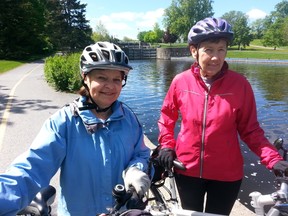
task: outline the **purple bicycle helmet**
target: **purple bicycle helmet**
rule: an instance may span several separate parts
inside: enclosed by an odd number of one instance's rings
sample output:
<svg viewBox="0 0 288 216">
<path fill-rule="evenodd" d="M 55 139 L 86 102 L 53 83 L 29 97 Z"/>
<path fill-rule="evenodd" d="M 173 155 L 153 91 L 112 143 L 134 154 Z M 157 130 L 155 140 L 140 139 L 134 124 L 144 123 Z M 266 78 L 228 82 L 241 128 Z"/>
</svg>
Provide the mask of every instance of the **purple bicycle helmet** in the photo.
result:
<svg viewBox="0 0 288 216">
<path fill-rule="evenodd" d="M 233 33 L 231 25 L 224 19 L 220 18 L 211 18 L 209 17 L 199 21 L 191 28 L 188 34 L 188 44 L 190 45 L 194 44 L 195 45 L 200 43 L 201 41 L 212 38 L 225 38 L 230 42 L 233 38 Z"/>
<path fill-rule="evenodd" d="M 129 61 L 128 57 L 120 47 L 115 44 L 108 42 L 96 42 L 95 44 L 85 47 L 80 58 L 80 66 L 81 74 L 86 74 L 95 69 L 113 69 L 123 71 L 128 76 L 128 72 L 133 68 L 129 65 Z"/>
</svg>

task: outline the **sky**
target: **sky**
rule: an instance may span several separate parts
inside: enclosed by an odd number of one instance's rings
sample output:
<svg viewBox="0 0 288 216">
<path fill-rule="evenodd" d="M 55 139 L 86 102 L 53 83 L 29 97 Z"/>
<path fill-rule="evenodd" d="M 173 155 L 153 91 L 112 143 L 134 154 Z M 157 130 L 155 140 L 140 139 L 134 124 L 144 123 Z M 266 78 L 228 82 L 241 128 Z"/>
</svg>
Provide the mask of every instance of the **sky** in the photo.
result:
<svg viewBox="0 0 288 216">
<path fill-rule="evenodd" d="M 132 39 L 137 39 L 137 34 L 142 31 L 147 31 L 152 30 L 156 22 L 160 25 L 160 28 L 164 30 L 163 23 L 163 18 L 164 10 L 170 6 L 173 0 L 143 0 L 139 1 L 135 0 L 91 0 L 80 0 L 81 3 L 87 4 L 86 11 L 86 19 L 90 21 L 90 25 L 94 30 L 99 21 L 105 26 L 111 36 L 121 39 L 125 36 Z M 220 17 L 227 12 L 232 11 L 240 11 L 248 15 L 250 23 L 251 22 L 259 18 L 263 18 L 275 9 L 275 5 L 283 1 L 281 0 L 215 0 L 212 5 L 214 13 L 214 17 Z"/>
</svg>

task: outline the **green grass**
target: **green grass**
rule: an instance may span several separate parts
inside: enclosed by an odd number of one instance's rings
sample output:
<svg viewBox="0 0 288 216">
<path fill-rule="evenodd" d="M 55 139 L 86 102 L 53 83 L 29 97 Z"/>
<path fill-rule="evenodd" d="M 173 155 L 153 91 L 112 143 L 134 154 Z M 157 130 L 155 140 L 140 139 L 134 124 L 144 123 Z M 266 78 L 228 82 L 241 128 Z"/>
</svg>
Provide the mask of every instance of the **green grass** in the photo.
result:
<svg viewBox="0 0 288 216">
<path fill-rule="evenodd" d="M 228 50 L 227 57 L 228 58 L 237 58 L 260 59 L 264 59 L 283 60 L 288 60 L 288 49 L 284 50 L 274 50 L 272 49 L 268 50 L 264 50 L 252 48 L 252 49 L 248 47 L 244 50 Z"/>
<path fill-rule="evenodd" d="M 0 60 L 0 74 L 12 69 L 17 67 L 25 63 L 26 62 L 20 61 L 16 61 L 4 60 Z"/>
</svg>

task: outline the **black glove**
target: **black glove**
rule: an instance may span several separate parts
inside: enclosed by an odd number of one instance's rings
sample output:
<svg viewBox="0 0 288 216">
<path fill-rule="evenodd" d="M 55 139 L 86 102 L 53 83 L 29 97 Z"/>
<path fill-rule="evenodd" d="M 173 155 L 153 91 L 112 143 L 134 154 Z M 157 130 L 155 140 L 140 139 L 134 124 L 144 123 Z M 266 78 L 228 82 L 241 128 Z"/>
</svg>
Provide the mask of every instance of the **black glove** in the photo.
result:
<svg viewBox="0 0 288 216">
<path fill-rule="evenodd" d="M 127 209 L 138 209 L 143 210 L 145 209 L 148 202 L 148 200 L 144 202 L 143 200 L 143 196 L 141 199 L 136 192 L 134 192 L 129 200 L 127 201 L 126 206 Z"/>
<path fill-rule="evenodd" d="M 170 170 L 173 166 L 173 162 L 176 157 L 176 155 L 175 151 L 169 148 L 162 148 L 164 149 L 160 149 L 158 158 L 159 164 L 159 165 L 164 167 L 165 168 Z"/>
<path fill-rule="evenodd" d="M 288 162 L 286 161 L 278 161 L 275 165 L 274 163 L 273 170 L 276 176 L 288 176 Z"/>
</svg>

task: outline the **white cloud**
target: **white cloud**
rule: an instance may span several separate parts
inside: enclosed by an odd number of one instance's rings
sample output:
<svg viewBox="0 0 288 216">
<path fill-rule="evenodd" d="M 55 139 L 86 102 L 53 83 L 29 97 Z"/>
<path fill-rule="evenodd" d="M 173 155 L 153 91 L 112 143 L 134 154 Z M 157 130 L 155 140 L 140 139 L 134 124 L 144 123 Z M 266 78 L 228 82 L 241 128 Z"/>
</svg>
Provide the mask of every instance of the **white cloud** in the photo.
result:
<svg viewBox="0 0 288 216">
<path fill-rule="evenodd" d="M 90 21 L 93 28 L 96 26 L 98 21 L 101 21 L 110 34 L 115 36 L 120 39 L 121 39 L 125 36 L 129 38 L 136 39 L 139 31 L 145 31 L 152 30 L 155 23 L 157 22 L 161 28 L 162 24 L 162 17 L 164 13 L 164 9 L 161 8 L 154 11 L 150 11 L 138 13 L 134 12 L 126 12 L 112 13 L 108 15 L 104 15 L 98 18 L 92 18 Z"/>
<path fill-rule="evenodd" d="M 263 18 L 267 15 L 264 11 L 257 9 L 253 9 L 249 11 L 246 13 L 246 16 L 247 14 L 250 20 L 254 20 L 258 19 Z"/>
</svg>

